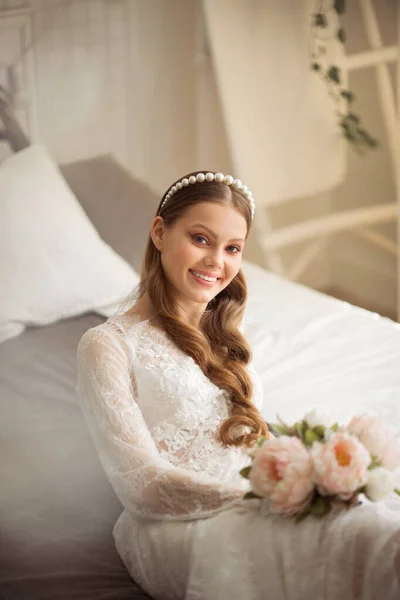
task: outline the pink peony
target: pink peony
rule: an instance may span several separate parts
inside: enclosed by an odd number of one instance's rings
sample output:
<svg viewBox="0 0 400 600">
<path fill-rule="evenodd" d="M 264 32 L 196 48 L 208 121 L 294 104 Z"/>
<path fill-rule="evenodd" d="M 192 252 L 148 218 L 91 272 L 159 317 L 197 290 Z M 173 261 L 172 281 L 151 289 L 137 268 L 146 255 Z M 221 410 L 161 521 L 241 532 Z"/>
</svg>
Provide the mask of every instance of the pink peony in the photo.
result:
<svg viewBox="0 0 400 600">
<path fill-rule="evenodd" d="M 393 470 L 400 465 L 400 445 L 392 433 L 377 416 L 362 414 L 354 417 L 346 428 L 348 432 L 356 436 L 367 449 L 371 455 L 375 455 L 381 462 L 383 467 L 388 469 Z"/>
<path fill-rule="evenodd" d="M 313 466 L 310 454 L 300 440 L 294 437 L 282 436 L 278 438 L 272 438 L 266 441 L 262 447 L 256 452 L 250 475 L 250 483 L 255 494 L 271 499 L 271 509 L 286 516 L 290 516 L 298 512 L 306 503 L 314 487 L 312 479 Z"/>
<path fill-rule="evenodd" d="M 355 491 L 367 483 L 368 467 L 371 462 L 370 454 L 357 438 L 347 433 L 334 433 L 326 443 L 322 444 L 318 442 L 314 443 L 311 450 L 311 455 L 314 462 L 314 480 L 321 492 L 327 495 L 338 495 L 345 500 L 351 498 Z"/>
</svg>

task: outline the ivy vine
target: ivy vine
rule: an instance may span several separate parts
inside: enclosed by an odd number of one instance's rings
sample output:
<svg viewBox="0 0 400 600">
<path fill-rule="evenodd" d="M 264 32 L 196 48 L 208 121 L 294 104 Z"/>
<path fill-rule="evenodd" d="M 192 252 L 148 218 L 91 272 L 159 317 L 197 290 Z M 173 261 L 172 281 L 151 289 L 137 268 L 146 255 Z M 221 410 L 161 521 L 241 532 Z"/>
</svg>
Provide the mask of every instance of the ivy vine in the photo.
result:
<svg viewBox="0 0 400 600">
<path fill-rule="evenodd" d="M 343 136 L 346 140 L 353 144 L 355 149 L 361 153 L 378 146 L 378 141 L 363 127 L 360 116 L 354 110 L 355 95 L 344 85 L 341 69 L 337 66 L 330 64 L 324 65 L 327 46 L 333 40 L 337 40 L 344 45 L 346 38 L 346 32 L 341 25 L 333 31 L 329 31 L 329 17 L 334 10 L 339 18 L 346 12 L 346 0 L 331 0 L 327 3 L 322 0 L 318 0 L 312 18 L 311 35 L 310 58 L 311 69 L 325 81 L 328 87 L 328 94 L 333 99 L 340 129 Z"/>
</svg>

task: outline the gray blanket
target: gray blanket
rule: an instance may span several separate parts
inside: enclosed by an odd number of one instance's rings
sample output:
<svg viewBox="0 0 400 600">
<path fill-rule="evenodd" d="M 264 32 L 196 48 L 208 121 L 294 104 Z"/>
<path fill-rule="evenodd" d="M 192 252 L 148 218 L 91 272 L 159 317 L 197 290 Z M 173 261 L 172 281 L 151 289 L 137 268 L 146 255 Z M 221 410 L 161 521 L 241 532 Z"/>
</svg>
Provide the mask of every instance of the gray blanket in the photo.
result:
<svg viewBox="0 0 400 600">
<path fill-rule="evenodd" d="M 24 334 L 0 345 L 0 395 L 1 405 L 0 438 L 1 459 L 0 468 L 0 596 L 1 600 L 72 599 L 143 599 L 147 597 L 131 580 L 114 547 L 112 528 L 122 509 L 103 471 L 82 417 L 75 393 L 76 377 L 76 346 L 83 332 L 103 320 L 93 313 L 40 328 L 28 329 Z"/>
</svg>

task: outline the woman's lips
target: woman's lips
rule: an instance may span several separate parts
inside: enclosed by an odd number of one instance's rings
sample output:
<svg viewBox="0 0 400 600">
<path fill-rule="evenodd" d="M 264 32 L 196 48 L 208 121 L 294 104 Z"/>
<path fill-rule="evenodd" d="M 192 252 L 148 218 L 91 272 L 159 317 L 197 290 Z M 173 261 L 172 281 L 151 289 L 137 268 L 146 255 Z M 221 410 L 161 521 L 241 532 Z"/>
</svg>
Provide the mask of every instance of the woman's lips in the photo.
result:
<svg viewBox="0 0 400 600">
<path fill-rule="evenodd" d="M 206 287 L 211 287 L 215 286 L 218 282 L 220 278 L 214 278 L 217 280 L 213 281 L 208 281 L 197 275 L 196 274 L 196 273 L 203 274 L 203 272 L 190 270 L 189 271 L 196 282 Z M 211 273 L 209 276 L 212 277 Z M 205 272 L 204 275 L 206 275 Z"/>
</svg>

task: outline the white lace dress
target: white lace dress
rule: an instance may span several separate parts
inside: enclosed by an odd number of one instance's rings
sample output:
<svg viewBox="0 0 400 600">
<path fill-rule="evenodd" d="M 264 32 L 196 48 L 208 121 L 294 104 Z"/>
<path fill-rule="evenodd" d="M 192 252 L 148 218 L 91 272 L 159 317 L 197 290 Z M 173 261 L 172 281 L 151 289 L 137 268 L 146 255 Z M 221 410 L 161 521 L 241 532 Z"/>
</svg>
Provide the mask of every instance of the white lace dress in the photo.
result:
<svg viewBox="0 0 400 600">
<path fill-rule="evenodd" d="M 78 391 L 83 411 L 105 470 L 125 510 L 115 525 L 114 536 L 118 552 L 134 580 L 156 600 L 182 599 L 191 600 L 295 600 L 400 599 L 400 513 L 387 507 L 368 504 L 320 521 L 310 518 L 300 523 L 267 514 L 258 500 L 242 501 L 248 483 L 237 474 L 249 461 L 245 450 L 224 447 L 214 437 L 228 413 L 229 397 L 206 377 L 195 362 L 176 347 L 165 334 L 150 323 L 123 314 L 85 332 L 78 346 Z M 262 390 L 258 379 L 250 368 L 254 386 L 254 401 L 258 406 L 262 400 Z M 400 505 L 393 500 L 394 509 Z"/>
</svg>

